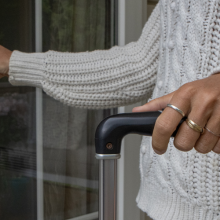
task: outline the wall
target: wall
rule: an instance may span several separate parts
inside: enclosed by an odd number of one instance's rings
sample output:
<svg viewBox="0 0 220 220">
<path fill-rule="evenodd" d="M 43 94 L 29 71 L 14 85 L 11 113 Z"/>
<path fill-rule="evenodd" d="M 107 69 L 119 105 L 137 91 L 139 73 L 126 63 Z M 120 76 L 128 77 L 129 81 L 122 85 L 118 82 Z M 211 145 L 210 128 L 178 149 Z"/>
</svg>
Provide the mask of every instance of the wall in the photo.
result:
<svg viewBox="0 0 220 220">
<path fill-rule="evenodd" d="M 125 138 L 125 157 L 124 161 L 125 171 L 124 175 L 125 189 L 124 199 L 125 203 L 124 210 L 124 219 L 129 220 L 139 219 L 142 220 L 151 220 L 144 213 L 137 208 L 135 200 L 139 189 L 140 184 L 139 163 L 139 149 L 141 141 L 141 136 L 135 135 L 130 135 Z M 144 0 L 126 0 L 126 17 L 125 34 L 126 32 L 125 40 L 125 44 L 130 42 L 135 41 L 140 37 L 143 27 L 151 13 L 157 2 L 157 0 L 150 1 Z M 124 107 L 126 112 L 131 112 L 133 107 L 140 105 L 142 103 L 136 103 L 136 104 Z"/>
</svg>

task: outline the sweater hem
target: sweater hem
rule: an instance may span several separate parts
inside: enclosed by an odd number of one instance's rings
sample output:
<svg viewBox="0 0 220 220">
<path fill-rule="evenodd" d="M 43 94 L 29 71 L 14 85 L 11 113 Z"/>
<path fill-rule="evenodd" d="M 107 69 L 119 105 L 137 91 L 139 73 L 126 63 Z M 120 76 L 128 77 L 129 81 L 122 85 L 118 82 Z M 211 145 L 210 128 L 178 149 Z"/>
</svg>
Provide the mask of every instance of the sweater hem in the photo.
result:
<svg viewBox="0 0 220 220">
<path fill-rule="evenodd" d="M 220 216 L 212 210 L 205 209 L 205 208 L 191 203 L 187 201 L 171 190 L 165 189 L 161 189 L 161 186 L 156 185 L 158 184 L 153 185 L 150 183 L 142 183 L 136 201 L 138 206 L 142 211 L 147 213 L 148 216 L 155 220 L 206 220 L 211 219 L 216 220 L 220 220 Z"/>
</svg>

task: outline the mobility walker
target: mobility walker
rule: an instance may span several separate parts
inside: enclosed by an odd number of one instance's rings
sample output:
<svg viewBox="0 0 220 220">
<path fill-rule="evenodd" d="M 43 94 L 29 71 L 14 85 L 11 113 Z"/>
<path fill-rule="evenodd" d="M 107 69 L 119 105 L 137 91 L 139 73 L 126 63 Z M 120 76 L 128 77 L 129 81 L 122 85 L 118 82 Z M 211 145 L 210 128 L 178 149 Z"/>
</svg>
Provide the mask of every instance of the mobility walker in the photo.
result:
<svg viewBox="0 0 220 220">
<path fill-rule="evenodd" d="M 116 210 L 117 188 L 117 161 L 120 157 L 121 143 L 124 136 L 131 133 L 140 135 L 151 136 L 152 134 L 155 123 L 158 117 L 162 113 L 159 111 L 157 112 L 133 113 L 118 114 L 111 116 L 105 119 L 101 122 L 97 128 L 95 136 L 96 157 L 99 161 L 99 220 L 116 220 Z M 171 137 L 174 137 L 179 127 L 185 119 L 182 119 L 176 130 Z"/>
</svg>

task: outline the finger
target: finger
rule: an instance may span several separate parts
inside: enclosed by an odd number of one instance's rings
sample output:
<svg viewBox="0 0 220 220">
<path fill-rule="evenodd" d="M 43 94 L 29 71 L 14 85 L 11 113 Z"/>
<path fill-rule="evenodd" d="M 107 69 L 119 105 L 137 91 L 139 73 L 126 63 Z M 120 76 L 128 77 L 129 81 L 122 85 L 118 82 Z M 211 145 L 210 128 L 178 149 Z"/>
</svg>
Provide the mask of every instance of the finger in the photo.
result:
<svg viewBox="0 0 220 220">
<path fill-rule="evenodd" d="M 165 153 L 171 136 L 176 129 L 179 123 L 182 118 L 182 115 L 174 109 L 167 107 L 158 118 L 155 125 L 152 137 L 152 141 L 153 149 L 154 149 L 156 153 L 161 154 Z M 190 98 L 186 99 L 186 98 L 182 99 L 179 94 L 179 92 L 176 92 L 173 96 L 170 102 L 170 104 L 174 105 L 175 106 L 181 110 L 186 114 L 187 113 L 189 108 L 190 108 Z"/>
<path fill-rule="evenodd" d="M 214 152 L 218 154 L 220 154 L 220 138 L 219 138 L 216 144 L 212 150 Z"/>
<path fill-rule="evenodd" d="M 202 150 L 203 152 L 211 150 L 209 149 L 210 147 L 205 143 L 204 142 L 204 138 L 208 136 L 210 141 L 210 136 L 206 133 L 203 138 L 200 133 L 194 130 L 185 122 L 182 125 L 178 131 L 178 132 L 174 140 L 174 144 L 176 148 L 182 151 L 188 151 L 195 147 L 197 142 L 197 140 L 199 145 L 200 143 L 200 149 L 202 144 Z M 196 99 L 196 100 L 191 111 L 188 116 L 188 119 L 191 120 L 201 127 L 204 128 L 211 114 L 211 111 L 207 111 L 206 106 L 205 104 L 201 106 L 201 101 L 200 99 Z M 201 136 L 201 141 L 198 141 Z"/>
<path fill-rule="evenodd" d="M 218 137 L 213 135 L 213 134 L 209 132 L 205 129 L 204 132 L 205 133 L 201 135 L 197 141 L 194 148 L 199 152 L 205 154 L 206 154 L 212 151 L 215 146 L 216 145 L 218 141 Z"/>
<path fill-rule="evenodd" d="M 174 92 L 169 94 L 153 100 L 147 103 L 142 106 L 140 106 L 133 108 L 132 112 L 139 112 L 156 111 L 161 110 L 165 108 L 170 101 L 174 93 Z"/>
<path fill-rule="evenodd" d="M 214 109 L 214 110 L 206 125 L 207 129 L 204 129 L 204 134 L 200 136 L 200 137 L 197 141 L 195 147 L 196 150 L 201 153 L 207 153 L 213 150 L 214 150 L 215 147 L 218 141 L 219 137 L 215 135 L 214 134 L 218 134 L 220 133 L 220 124 L 219 109 Z M 215 133 L 213 134 L 212 132 L 214 132 Z M 213 131 L 211 132 L 209 131 Z"/>
</svg>

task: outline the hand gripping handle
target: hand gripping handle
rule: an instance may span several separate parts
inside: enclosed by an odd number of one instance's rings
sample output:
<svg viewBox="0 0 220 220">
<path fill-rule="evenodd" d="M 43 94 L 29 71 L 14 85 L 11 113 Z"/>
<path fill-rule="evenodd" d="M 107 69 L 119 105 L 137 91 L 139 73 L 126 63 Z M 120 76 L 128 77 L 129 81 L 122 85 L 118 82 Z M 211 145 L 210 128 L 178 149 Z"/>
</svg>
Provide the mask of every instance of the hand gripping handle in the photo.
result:
<svg viewBox="0 0 220 220">
<path fill-rule="evenodd" d="M 102 121 L 97 128 L 95 136 L 96 154 L 120 154 L 121 146 L 121 142 L 123 137 L 128 134 L 136 134 L 148 136 L 152 136 L 153 131 L 155 123 L 157 119 L 161 112 L 158 111 L 156 112 L 131 113 L 120 114 L 114 115 L 107 118 Z M 179 127 L 185 119 L 182 119 L 176 130 L 171 136 L 174 137 Z"/>
<path fill-rule="evenodd" d="M 95 136 L 96 152 L 96 158 L 99 159 L 99 220 L 116 220 L 117 206 L 116 202 L 117 200 L 117 161 L 120 157 L 121 144 L 122 138 L 126 135 L 131 133 L 136 134 L 151 136 L 153 132 L 154 126 L 157 119 L 161 112 L 147 112 L 143 113 L 136 113 L 120 114 L 111 116 L 105 119 L 101 122 L 97 128 Z M 182 120 L 172 136 L 176 136 L 175 135 L 178 129 L 183 120 Z"/>
</svg>

